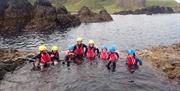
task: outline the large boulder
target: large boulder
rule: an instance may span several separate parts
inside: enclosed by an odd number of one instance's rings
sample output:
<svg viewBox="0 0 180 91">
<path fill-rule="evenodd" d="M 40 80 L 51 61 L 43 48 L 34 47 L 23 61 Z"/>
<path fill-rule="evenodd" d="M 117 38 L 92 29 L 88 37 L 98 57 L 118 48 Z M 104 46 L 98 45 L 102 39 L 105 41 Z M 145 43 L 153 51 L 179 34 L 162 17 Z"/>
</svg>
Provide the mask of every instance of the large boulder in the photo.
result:
<svg viewBox="0 0 180 91">
<path fill-rule="evenodd" d="M 51 28 L 54 28 L 56 25 L 56 21 L 55 23 L 56 17 L 56 8 L 52 6 L 50 2 L 45 0 L 37 0 L 34 5 L 33 16 L 33 20 L 32 18 L 31 22 L 29 22 L 25 29 L 25 31 L 34 31 L 43 30 L 47 30 Z"/>
<path fill-rule="evenodd" d="M 78 16 L 80 19 L 80 21 L 86 23 L 99 22 L 112 21 L 112 16 L 111 18 L 110 14 L 107 14 L 109 13 L 105 10 L 103 10 L 98 13 L 92 12 L 88 7 L 84 6 L 78 11 Z"/>
<path fill-rule="evenodd" d="M 58 28 L 62 29 L 63 28 L 75 27 L 74 26 L 80 25 L 81 22 L 80 21 L 78 17 L 72 15 L 68 12 L 64 6 L 57 8 L 57 9 L 51 5 L 51 3 L 47 0 L 37 0 L 34 5 L 33 18 L 30 23 L 26 26 L 25 31 L 40 31 L 53 30 Z"/>
<path fill-rule="evenodd" d="M 4 34 L 17 32 L 23 29 L 28 22 L 30 21 L 31 17 L 31 11 L 33 7 L 32 6 L 27 0 L 8 0 L 6 3 L 6 0 L 3 1 L 5 1 L 3 5 L 4 5 L 5 8 L 0 8 L 2 9 L 1 11 L 1 15 L 2 19 L 0 21 L 1 23 L 0 32 Z"/>
</svg>

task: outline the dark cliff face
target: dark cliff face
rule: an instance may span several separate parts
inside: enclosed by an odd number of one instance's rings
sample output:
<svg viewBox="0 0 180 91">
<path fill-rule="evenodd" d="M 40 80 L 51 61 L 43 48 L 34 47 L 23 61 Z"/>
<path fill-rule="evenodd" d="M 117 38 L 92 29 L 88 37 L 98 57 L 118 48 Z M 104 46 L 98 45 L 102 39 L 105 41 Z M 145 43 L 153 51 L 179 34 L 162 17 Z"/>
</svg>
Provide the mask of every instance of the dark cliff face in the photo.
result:
<svg viewBox="0 0 180 91">
<path fill-rule="evenodd" d="M 17 33 L 23 31 L 34 31 L 49 30 L 57 28 L 64 28 L 73 27 L 79 25 L 80 25 L 80 21 L 78 17 L 75 16 L 70 14 L 66 9 L 65 7 L 60 7 L 57 9 L 51 5 L 51 3 L 47 0 L 37 0 L 34 4 L 34 6 L 33 6 L 26 0 L 0 0 L 0 34 L 5 34 L 3 35 Z"/>
<path fill-rule="evenodd" d="M 33 7 L 28 1 L 24 0 L 7 0 L 9 1 L 4 0 L 5 2 L 3 4 L 5 8 L 4 8 L 0 11 L 4 13 L 0 14 L 3 16 L 1 16 L 2 20 L 0 21 L 1 23 L 0 32 L 4 34 L 8 33 L 13 32 L 19 31 L 24 28 L 24 27 L 27 23 L 28 22 L 30 21 L 31 17 L 31 12 Z"/>
</svg>

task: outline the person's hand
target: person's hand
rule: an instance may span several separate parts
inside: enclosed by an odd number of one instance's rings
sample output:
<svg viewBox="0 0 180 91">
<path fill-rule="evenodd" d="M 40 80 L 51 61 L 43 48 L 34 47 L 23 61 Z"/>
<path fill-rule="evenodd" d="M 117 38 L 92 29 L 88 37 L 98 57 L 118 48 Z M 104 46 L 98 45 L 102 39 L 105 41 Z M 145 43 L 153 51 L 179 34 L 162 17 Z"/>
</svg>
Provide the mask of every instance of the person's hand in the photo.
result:
<svg viewBox="0 0 180 91">
<path fill-rule="evenodd" d="M 54 55 L 51 55 L 51 57 L 54 57 Z"/>
</svg>

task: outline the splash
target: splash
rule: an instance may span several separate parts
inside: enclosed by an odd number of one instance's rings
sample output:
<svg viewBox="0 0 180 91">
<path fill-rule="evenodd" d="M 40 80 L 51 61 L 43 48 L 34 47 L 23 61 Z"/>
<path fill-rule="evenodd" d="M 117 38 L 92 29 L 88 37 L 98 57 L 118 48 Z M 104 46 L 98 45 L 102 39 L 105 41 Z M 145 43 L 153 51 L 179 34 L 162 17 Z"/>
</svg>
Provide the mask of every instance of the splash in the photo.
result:
<svg viewBox="0 0 180 91">
<path fill-rule="evenodd" d="M 174 0 L 178 3 L 180 3 L 180 0 Z"/>
</svg>

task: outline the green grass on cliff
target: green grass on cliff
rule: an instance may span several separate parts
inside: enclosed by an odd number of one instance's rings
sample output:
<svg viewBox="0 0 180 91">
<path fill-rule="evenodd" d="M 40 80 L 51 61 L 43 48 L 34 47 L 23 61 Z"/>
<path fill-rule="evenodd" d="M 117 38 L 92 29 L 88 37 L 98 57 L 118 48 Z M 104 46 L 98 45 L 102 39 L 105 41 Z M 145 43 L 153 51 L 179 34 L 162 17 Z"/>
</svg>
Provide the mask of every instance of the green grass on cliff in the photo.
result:
<svg viewBox="0 0 180 91">
<path fill-rule="evenodd" d="M 180 3 L 178 3 L 174 0 L 147 0 L 146 6 L 154 6 L 155 5 L 166 6 L 174 8 L 179 8 L 180 10 Z"/>
<path fill-rule="evenodd" d="M 52 1 L 52 5 L 56 7 L 59 7 L 63 5 L 67 8 L 68 11 L 72 12 L 76 12 L 83 6 L 87 6 L 92 10 L 96 12 L 97 12 L 102 9 L 104 8 L 109 12 L 111 13 L 116 12 L 122 10 L 123 10 L 125 9 L 120 6 L 117 6 L 116 2 L 114 1 L 116 0 L 50 0 Z M 146 0 L 146 7 L 151 6 L 157 5 L 164 6 L 168 6 L 176 9 L 180 9 L 180 3 L 177 3 L 173 0 Z M 34 3 L 35 0 L 28 0 L 32 3 Z M 139 8 L 136 6 L 134 6 L 134 9 Z"/>
</svg>

